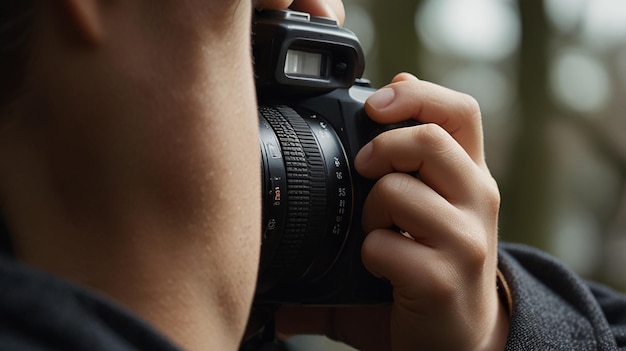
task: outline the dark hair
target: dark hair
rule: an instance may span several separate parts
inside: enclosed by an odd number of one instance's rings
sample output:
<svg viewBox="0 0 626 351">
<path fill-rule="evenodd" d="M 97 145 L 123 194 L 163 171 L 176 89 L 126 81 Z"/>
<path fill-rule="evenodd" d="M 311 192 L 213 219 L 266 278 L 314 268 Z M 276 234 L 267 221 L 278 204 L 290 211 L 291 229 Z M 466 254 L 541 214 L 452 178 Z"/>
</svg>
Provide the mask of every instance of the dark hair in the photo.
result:
<svg viewBox="0 0 626 351">
<path fill-rule="evenodd" d="M 4 106 L 17 97 L 22 92 L 24 80 L 31 52 L 31 43 L 35 27 L 35 19 L 37 10 L 38 0 L 2 0 L 0 3 L 0 107 Z"/>
<path fill-rule="evenodd" d="M 35 30 L 35 19 L 39 0 L 0 0 L 0 110 L 20 95 L 24 88 L 24 81 L 31 52 L 33 34 Z M 12 247 L 5 220 L 0 212 L 0 254 L 12 253 Z M 0 126 L 3 121 L 3 117 L 0 113 Z"/>
</svg>

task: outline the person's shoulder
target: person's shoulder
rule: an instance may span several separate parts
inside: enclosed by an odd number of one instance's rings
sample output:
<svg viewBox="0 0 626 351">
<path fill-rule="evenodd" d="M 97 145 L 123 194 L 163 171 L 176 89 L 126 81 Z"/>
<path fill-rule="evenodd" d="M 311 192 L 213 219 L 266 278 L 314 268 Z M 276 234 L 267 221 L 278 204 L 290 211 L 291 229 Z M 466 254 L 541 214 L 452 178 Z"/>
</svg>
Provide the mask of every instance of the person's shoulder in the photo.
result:
<svg viewBox="0 0 626 351">
<path fill-rule="evenodd" d="M 518 244 L 500 244 L 499 253 L 499 266 L 510 288 L 513 301 L 513 310 L 509 340 L 509 350 L 537 349 L 562 350 L 616 350 L 625 341 L 619 334 L 624 332 L 625 324 L 616 329 L 607 316 L 603 303 L 599 298 L 601 294 L 608 294 L 611 289 L 603 288 L 596 284 L 591 285 L 558 260 L 543 252 L 534 248 Z M 616 293 L 610 293 L 611 302 L 626 306 L 626 298 Z"/>
<path fill-rule="evenodd" d="M 25 266 L 8 256 L 0 255 L 0 350 L 172 350 L 178 350 L 148 325 L 113 302 L 93 292 L 50 275 Z"/>
</svg>

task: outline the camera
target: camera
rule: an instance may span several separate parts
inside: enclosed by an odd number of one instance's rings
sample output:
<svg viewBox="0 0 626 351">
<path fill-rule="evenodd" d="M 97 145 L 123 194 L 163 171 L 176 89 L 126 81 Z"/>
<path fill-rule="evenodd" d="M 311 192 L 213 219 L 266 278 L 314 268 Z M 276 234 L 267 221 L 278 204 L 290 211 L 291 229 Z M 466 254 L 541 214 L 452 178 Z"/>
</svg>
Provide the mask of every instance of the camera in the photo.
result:
<svg viewBox="0 0 626 351">
<path fill-rule="evenodd" d="M 363 266 L 360 255 L 361 245 L 365 236 L 361 228 L 361 214 L 364 201 L 374 182 L 360 177 L 353 167 L 353 160 L 360 148 L 381 132 L 398 126 L 382 126 L 371 121 L 363 110 L 364 101 L 374 91 L 362 77 L 365 65 L 363 52 L 355 33 L 337 26 L 335 21 L 289 10 L 279 11 L 256 11 L 253 20 L 252 42 L 258 102 L 262 179 L 262 205 L 263 213 L 261 257 L 255 303 L 287 303 L 333 305 L 346 305 L 390 302 L 392 298 L 390 283 L 371 275 Z"/>
</svg>

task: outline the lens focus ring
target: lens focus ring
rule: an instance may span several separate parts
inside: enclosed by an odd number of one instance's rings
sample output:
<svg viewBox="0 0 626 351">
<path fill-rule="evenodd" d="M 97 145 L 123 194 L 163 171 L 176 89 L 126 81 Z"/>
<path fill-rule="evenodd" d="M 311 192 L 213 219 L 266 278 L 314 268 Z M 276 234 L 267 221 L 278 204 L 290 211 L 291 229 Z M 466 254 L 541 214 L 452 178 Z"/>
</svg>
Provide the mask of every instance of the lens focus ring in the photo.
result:
<svg viewBox="0 0 626 351">
<path fill-rule="evenodd" d="M 272 127 L 280 143 L 287 177 L 286 187 L 287 197 L 287 206 L 284 229 L 276 252 L 269 268 L 274 274 L 288 274 L 295 277 L 304 274 L 322 238 L 322 235 L 308 235 L 308 233 L 320 233 L 325 230 L 326 184 L 324 163 L 314 136 L 308 126 L 296 112 L 287 107 L 281 106 L 274 108 L 260 108 L 260 113 Z"/>
</svg>

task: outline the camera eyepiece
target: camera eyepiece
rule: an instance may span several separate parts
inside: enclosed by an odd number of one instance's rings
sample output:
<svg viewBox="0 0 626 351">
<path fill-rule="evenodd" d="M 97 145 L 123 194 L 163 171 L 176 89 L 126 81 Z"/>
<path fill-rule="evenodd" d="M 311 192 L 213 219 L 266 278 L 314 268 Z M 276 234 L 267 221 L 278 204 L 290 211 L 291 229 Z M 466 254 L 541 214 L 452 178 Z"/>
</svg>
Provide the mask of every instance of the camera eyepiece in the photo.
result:
<svg viewBox="0 0 626 351">
<path fill-rule="evenodd" d="M 259 96 L 285 97 L 291 95 L 327 92 L 334 89 L 351 87 L 356 79 L 362 76 L 364 69 L 364 55 L 358 39 L 351 31 L 338 27 L 334 20 L 318 17 L 312 17 L 305 13 L 292 11 L 256 11 L 253 22 L 254 30 L 252 38 L 257 89 Z"/>
</svg>

